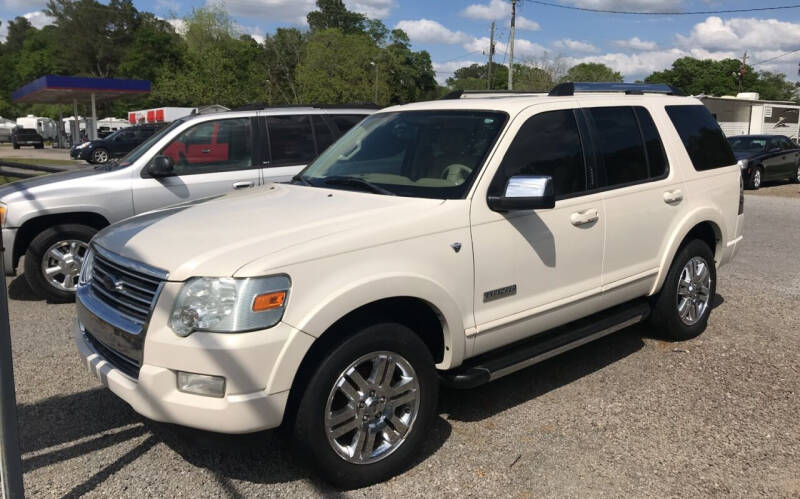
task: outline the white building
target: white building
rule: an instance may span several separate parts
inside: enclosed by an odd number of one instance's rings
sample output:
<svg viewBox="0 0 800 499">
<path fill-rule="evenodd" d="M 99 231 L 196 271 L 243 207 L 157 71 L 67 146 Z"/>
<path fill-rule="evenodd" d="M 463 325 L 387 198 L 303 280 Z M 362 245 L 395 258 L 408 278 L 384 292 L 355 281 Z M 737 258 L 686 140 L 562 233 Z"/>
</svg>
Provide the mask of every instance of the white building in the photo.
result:
<svg viewBox="0 0 800 499">
<path fill-rule="evenodd" d="M 715 97 L 703 95 L 697 96 L 716 118 L 725 134 L 731 136 L 751 134 L 784 135 L 789 137 L 796 142 L 800 133 L 800 106 L 791 101 L 774 101 L 760 100 L 758 92 L 739 93 L 736 97 L 731 96 Z"/>
</svg>

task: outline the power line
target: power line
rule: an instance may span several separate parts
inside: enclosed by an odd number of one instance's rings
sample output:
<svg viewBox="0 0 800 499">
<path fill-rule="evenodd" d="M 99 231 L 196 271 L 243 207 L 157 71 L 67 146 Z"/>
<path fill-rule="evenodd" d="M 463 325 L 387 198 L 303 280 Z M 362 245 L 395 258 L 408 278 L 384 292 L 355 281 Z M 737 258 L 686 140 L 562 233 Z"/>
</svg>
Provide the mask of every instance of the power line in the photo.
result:
<svg viewBox="0 0 800 499">
<path fill-rule="evenodd" d="M 788 52 L 786 52 L 777 56 L 767 59 L 751 64 L 751 68 L 752 67 L 772 61 L 783 57 L 789 55 L 799 52 L 800 52 L 800 49 L 799 49 Z"/>
<path fill-rule="evenodd" d="M 538 0 L 524 0 L 535 4 L 546 6 L 579 11 L 598 13 L 625 14 L 630 15 L 702 15 L 732 13 L 738 13 L 787 9 L 800 8 L 800 4 L 796 4 L 784 6 L 758 7 L 753 8 L 700 11 L 680 12 L 639 11 L 607 10 L 559 4 Z"/>
<path fill-rule="evenodd" d="M 460 55 L 451 59 L 439 62 L 437 63 L 441 64 L 454 61 L 474 54 L 483 52 L 483 50 L 477 50 L 464 54 Z"/>
</svg>

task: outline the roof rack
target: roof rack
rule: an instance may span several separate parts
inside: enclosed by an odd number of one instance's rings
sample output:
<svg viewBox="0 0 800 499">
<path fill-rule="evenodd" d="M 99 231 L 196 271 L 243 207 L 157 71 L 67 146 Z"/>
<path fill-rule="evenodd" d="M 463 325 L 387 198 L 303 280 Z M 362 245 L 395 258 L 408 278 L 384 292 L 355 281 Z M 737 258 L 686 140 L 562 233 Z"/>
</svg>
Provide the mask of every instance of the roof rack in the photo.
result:
<svg viewBox="0 0 800 499">
<path fill-rule="evenodd" d="M 463 98 L 468 96 L 485 97 L 489 98 L 494 97 L 527 96 L 540 95 L 546 95 L 546 92 L 540 92 L 517 90 L 454 90 L 442 96 L 439 100 L 451 100 Z"/>
<path fill-rule="evenodd" d="M 646 93 L 654 93 L 677 96 L 685 96 L 684 92 L 676 87 L 666 84 L 623 83 L 601 82 L 567 82 L 556 85 L 548 95 L 553 96 L 571 96 L 578 92 L 596 93 L 607 92 L 623 92 L 628 95 L 642 95 Z"/>
<path fill-rule="evenodd" d="M 248 111 L 269 109 L 296 108 L 334 109 L 352 109 L 356 108 L 363 109 L 381 109 L 382 107 L 374 103 L 360 103 L 338 104 L 297 104 L 271 105 L 264 103 L 250 103 L 230 110 L 233 111 Z"/>
</svg>

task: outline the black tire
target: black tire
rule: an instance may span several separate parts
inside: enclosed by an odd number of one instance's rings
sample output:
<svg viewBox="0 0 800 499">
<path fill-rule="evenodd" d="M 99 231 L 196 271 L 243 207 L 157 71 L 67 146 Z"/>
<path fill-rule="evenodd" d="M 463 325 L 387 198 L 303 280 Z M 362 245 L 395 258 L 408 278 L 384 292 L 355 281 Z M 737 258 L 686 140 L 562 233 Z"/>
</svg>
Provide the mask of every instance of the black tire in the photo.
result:
<svg viewBox="0 0 800 499">
<path fill-rule="evenodd" d="M 757 165 L 753 170 L 747 183 L 747 188 L 751 190 L 758 190 L 763 182 L 763 167 Z"/>
<path fill-rule="evenodd" d="M 716 290 L 716 268 L 712 251 L 704 241 L 695 239 L 688 242 L 681 247 L 674 259 L 661 290 L 654 298 L 652 303 L 653 307 L 650 319 L 651 325 L 660 331 L 665 338 L 676 341 L 684 341 L 698 336 L 706 329 Z M 682 272 L 689 261 L 696 257 L 704 259 L 710 274 L 710 285 L 708 302 L 702 313 L 693 324 L 688 324 L 682 319 L 678 310 L 679 299 L 678 294 L 678 287 Z"/>
<path fill-rule="evenodd" d="M 36 150 L 37 149 L 43 149 L 44 147 L 44 145 L 42 144 L 38 144 L 34 146 Z"/>
<path fill-rule="evenodd" d="M 15 143 L 13 143 L 12 146 L 13 149 L 20 149 L 20 145 Z"/>
<path fill-rule="evenodd" d="M 73 301 L 75 297 L 75 292 L 60 289 L 49 283 L 43 274 L 42 267 L 42 260 L 46 251 L 59 241 L 74 240 L 81 241 L 88 244 L 92 237 L 97 233 L 97 229 L 88 226 L 76 224 L 65 224 L 51 227 L 46 229 L 37 235 L 31 242 L 25 255 L 24 272 L 25 278 L 29 285 L 36 294 L 53 302 L 66 302 Z"/>
<path fill-rule="evenodd" d="M 107 149 L 101 148 L 96 148 L 92 153 L 90 157 L 90 162 L 95 164 L 107 162 L 110 158 L 110 155 Z M 104 156 L 105 160 L 102 159 Z"/>
<path fill-rule="evenodd" d="M 790 181 L 794 183 L 800 183 L 800 161 L 797 161 L 795 165 L 795 171 L 794 176 L 790 177 Z"/>
<path fill-rule="evenodd" d="M 341 488 L 348 489 L 361 487 L 383 481 L 407 468 L 416 456 L 436 416 L 439 383 L 431 353 L 423 342 L 413 331 L 402 325 L 394 323 L 380 323 L 364 327 L 337 345 L 316 367 L 307 384 L 300 400 L 294 423 L 294 435 L 303 450 L 302 456 L 311 456 L 314 464 L 329 482 Z M 348 367 L 362 357 L 377 352 L 386 352 L 402 357 L 414 370 L 417 380 L 419 405 L 416 419 L 412 422 L 404 440 L 389 454 L 377 461 L 363 464 L 349 462 L 339 455 L 328 440 L 325 425 L 328 398 L 336 382 Z M 401 406 L 389 411 L 404 414 Z M 360 421 L 357 411 L 354 421 Z"/>
</svg>

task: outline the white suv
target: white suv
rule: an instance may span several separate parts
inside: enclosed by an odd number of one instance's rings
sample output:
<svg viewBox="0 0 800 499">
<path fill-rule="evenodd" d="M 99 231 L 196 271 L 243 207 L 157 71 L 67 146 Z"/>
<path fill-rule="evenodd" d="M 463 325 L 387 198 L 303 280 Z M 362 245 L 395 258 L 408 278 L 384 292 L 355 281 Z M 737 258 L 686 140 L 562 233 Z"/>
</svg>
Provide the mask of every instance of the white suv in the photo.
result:
<svg viewBox="0 0 800 499">
<path fill-rule="evenodd" d="M 436 416 L 439 382 L 466 388 L 492 380 L 650 317 L 666 337 L 682 341 L 700 334 L 706 326 L 715 292 L 717 267 L 731 260 L 742 237 L 741 174 L 721 129 L 700 102 L 664 86 L 571 84 L 557 87 L 549 96 L 440 100 L 384 109 L 357 125 L 288 184 L 274 184 L 197 205 L 169 208 L 134 217 L 96 235 L 78 287 L 76 341 L 82 356 L 103 383 L 145 417 L 217 432 L 244 433 L 291 424 L 301 445 L 330 481 L 347 488 L 382 480 L 411 463 Z"/>
</svg>

